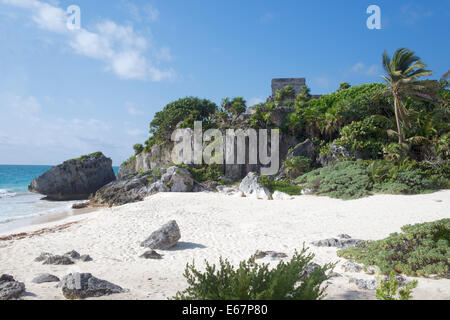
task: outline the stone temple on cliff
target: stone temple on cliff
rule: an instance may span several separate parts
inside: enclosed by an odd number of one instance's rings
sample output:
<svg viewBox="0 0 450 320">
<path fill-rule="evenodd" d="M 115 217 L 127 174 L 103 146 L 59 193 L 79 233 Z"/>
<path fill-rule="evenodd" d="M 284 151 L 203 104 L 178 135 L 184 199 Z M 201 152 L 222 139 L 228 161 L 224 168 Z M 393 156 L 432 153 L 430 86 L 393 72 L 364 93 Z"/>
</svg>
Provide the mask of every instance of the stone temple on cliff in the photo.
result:
<svg viewBox="0 0 450 320">
<path fill-rule="evenodd" d="M 275 97 L 277 90 L 279 90 L 283 89 L 287 86 L 292 86 L 295 92 L 295 96 L 297 96 L 301 91 L 302 86 L 306 86 L 306 78 L 274 78 L 271 83 L 272 95 L 271 97 Z M 311 95 L 312 99 L 320 98 L 321 95 Z"/>
</svg>

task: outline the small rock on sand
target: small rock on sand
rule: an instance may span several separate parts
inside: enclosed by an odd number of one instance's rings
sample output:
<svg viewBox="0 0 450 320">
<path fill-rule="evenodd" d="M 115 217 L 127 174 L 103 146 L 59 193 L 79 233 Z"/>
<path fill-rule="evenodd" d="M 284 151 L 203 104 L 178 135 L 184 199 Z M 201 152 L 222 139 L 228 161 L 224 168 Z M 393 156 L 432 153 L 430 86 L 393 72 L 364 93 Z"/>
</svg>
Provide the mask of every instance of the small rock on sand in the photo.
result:
<svg viewBox="0 0 450 320">
<path fill-rule="evenodd" d="M 46 273 L 45 274 L 41 274 L 36 277 L 31 281 L 34 283 L 40 284 L 42 283 L 55 282 L 59 282 L 60 280 L 59 278 L 53 275 Z"/>
<path fill-rule="evenodd" d="M 175 246 L 181 237 L 180 230 L 176 221 L 172 220 L 154 232 L 144 241 L 141 244 L 142 247 L 147 247 L 151 249 L 158 250 L 166 250 L 171 248 Z"/>
</svg>

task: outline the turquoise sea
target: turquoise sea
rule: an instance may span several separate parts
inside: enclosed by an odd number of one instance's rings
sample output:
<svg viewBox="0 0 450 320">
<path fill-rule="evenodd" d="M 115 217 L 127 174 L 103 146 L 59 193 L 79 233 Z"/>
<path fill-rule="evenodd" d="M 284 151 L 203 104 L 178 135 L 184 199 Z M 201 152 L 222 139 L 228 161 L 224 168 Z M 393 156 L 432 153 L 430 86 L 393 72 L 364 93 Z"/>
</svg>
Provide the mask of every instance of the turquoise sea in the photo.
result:
<svg viewBox="0 0 450 320">
<path fill-rule="evenodd" d="M 72 204 L 77 201 L 64 201 L 60 202 L 41 200 L 44 196 L 32 193 L 28 191 L 28 186 L 32 180 L 51 168 L 53 166 L 31 166 L 9 165 L 0 165 L 0 224 L 4 224 L 21 219 L 30 218 L 47 214 L 54 214 L 70 212 Z M 113 167 L 116 174 L 119 168 Z"/>
</svg>

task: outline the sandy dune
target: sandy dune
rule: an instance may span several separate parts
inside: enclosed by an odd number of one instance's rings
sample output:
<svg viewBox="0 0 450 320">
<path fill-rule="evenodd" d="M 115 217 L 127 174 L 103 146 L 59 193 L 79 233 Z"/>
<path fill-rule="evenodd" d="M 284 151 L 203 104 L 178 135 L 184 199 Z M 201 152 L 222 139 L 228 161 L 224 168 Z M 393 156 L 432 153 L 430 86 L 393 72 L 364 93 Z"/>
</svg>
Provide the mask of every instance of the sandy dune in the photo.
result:
<svg viewBox="0 0 450 320">
<path fill-rule="evenodd" d="M 258 250 L 271 250 L 285 252 L 290 256 L 305 243 L 346 233 L 357 239 L 380 239 L 400 230 L 402 225 L 450 218 L 450 190 L 427 195 L 403 196 L 379 195 L 353 201 L 343 201 L 322 197 L 302 196 L 290 201 L 266 201 L 232 197 L 219 194 L 195 193 L 186 194 L 162 193 L 151 197 L 142 202 L 109 209 L 105 209 L 45 225 L 51 227 L 74 221 L 78 222 L 63 230 L 20 240 L 0 241 L 0 273 L 6 273 L 25 283 L 28 292 L 24 299 L 64 299 L 60 289 L 55 288 L 55 283 L 34 284 L 30 281 L 40 273 L 51 273 L 61 277 L 71 272 L 90 272 L 96 277 L 110 281 L 128 289 L 126 293 L 110 296 L 105 299 L 167 299 L 186 286 L 183 274 L 186 263 L 194 260 L 199 267 L 203 265 L 204 259 L 216 263 L 220 256 L 227 257 L 234 263 L 246 259 Z M 344 273 L 340 265 L 342 261 L 336 255 L 336 248 L 310 248 L 316 255 L 316 263 L 341 261 L 335 270 L 343 276 L 331 279 L 327 299 L 375 299 L 375 292 L 360 290 L 348 282 L 348 277 L 371 278 L 363 273 L 356 274 Z M 139 246 L 140 242 L 163 224 L 172 219 L 178 221 L 182 234 L 179 246 L 169 251 L 161 251 L 163 260 L 146 260 L 139 257 L 145 250 Z M 450 299 L 450 279 L 425 279 L 421 278 L 415 293 L 416 299 Z M 89 254 L 95 261 L 85 263 L 79 262 L 71 266 L 50 266 L 32 261 L 42 252 L 63 254 L 73 249 L 82 254 Z M 41 225 L 23 228 L 9 233 L 38 230 L 45 226 Z M 261 260 L 273 263 L 277 261 Z"/>
</svg>

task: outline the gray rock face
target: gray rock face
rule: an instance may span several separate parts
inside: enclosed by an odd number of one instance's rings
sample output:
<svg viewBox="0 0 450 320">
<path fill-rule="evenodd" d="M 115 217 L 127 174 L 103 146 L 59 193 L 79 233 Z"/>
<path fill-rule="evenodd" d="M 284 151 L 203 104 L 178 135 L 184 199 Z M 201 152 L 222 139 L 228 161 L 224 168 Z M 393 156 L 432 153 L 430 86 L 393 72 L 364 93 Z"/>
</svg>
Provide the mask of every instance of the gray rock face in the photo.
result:
<svg viewBox="0 0 450 320">
<path fill-rule="evenodd" d="M 36 277 L 31 281 L 34 283 L 40 284 L 42 283 L 55 282 L 59 282 L 60 280 L 59 278 L 53 275 L 46 273 L 45 274 L 41 274 Z"/>
<path fill-rule="evenodd" d="M 190 173 L 186 169 L 182 169 L 174 166 L 167 169 L 161 178 L 161 182 L 169 186 L 171 192 L 190 192 L 193 190 L 194 182 Z"/>
<path fill-rule="evenodd" d="M 146 240 L 141 243 L 141 246 L 156 250 L 166 250 L 171 248 L 175 246 L 181 237 L 180 230 L 175 220 L 169 222 L 156 231 L 151 234 Z"/>
<path fill-rule="evenodd" d="M 51 255 L 52 256 L 48 256 L 43 262 L 44 265 L 69 265 L 74 264 L 74 261 L 67 256 Z"/>
<path fill-rule="evenodd" d="M 21 282 L 15 281 L 13 277 L 9 275 L 5 274 L 4 274 L 0 276 L 0 300 L 5 300 L 18 299 L 25 291 L 25 285 Z"/>
<path fill-rule="evenodd" d="M 157 259 L 162 259 L 162 256 L 155 251 L 154 250 L 151 250 L 147 251 L 139 257 L 146 259 L 154 259 L 159 260 Z"/>
<path fill-rule="evenodd" d="M 269 190 L 261 185 L 261 177 L 254 173 L 255 172 L 250 172 L 242 181 L 238 189 L 243 192 L 246 197 L 252 197 L 258 199 L 267 200 L 271 200 L 271 194 Z"/>
<path fill-rule="evenodd" d="M 41 253 L 38 257 L 33 260 L 36 262 L 40 262 L 44 261 L 49 258 L 49 257 L 53 255 L 50 253 L 45 252 Z"/>
<path fill-rule="evenodd" d="M 92 200 L 94 203 L 112 206 L 121 205 L 141 201 L 146 197 L 161 192 L 193 192 L 194 182 L 189 171 L 174 166 L 166 169 L 164 168 L 154 172 L 150 171 L 120 180 L 115 181 L 108 184 L 98 190 Z"/>
<path fill-rule="evenodd" d="M 91 297 L 97 297 L 114 294 L 120 293 L 124 291 L 121 287 L 104 280 L 99 279 L 93 276 L 89 273 L 71 273 L 62 279 L 59 285 L 61 288 L 64 296 L 68 299 L 83 299 Z"/>
<path fill-rule="evenodd" d="M 29 187 L 29 191 L 41 194 L 46 195 L 48 199 L 55 200 L 80 200 L 87 199 L 98 190 L 105 185 L 116 179 L 112 166 L 112 160 L 106 157 L 102 154 L 95 154 L 97 155 L 84 156 L 79 159 L 67 161 L 47 171 L 37 178 L 33 180 Z"/>
<path fill-rule="evenodd" d="M 86 254 L 87 255 L 84 255 L 80 256 L 80 260 L 84 262 L 89 262 L 94 260 L 90 257 L 90 256 Z"/>
<path fill-rule="evenodd" d="M 285 89 L 284 88 L 289 85 L 292 86 L 295 92 L 295 96 L 296 96 L 300 93 L 301 89 L 301 87 L 305 85 L 306 83 L 306 79 L 304 78 L 274 78 L 276 79 L 272 79 L 272 85 L 271 83 L 272 92 L 272 96 L 275 96 L 277 90 Z"/>
<path fill-rule="evenodd" d="M 73 250 L 69 252 L 67 252 L 64 256 L 70 257 L 68 258 L 78 259 L 80 258 L 80 254 L 77 251 Z"/>
<path fill-rule="evenodd" d="M 359 289 L 366 290 L 375 290 L 377 287 L 377 282 L 375 279 L 371 279 L 365 280 L 367 279 L 362 279 L 350 278 L 348 283 L 352 283 L 356 285 Z"/>
<path fill-rule="evenodd" d="M 321 155 L 318 159 L 318 161 L 322 166 L 326 166 L 335 164 L 337 162 L 345 160 L 350 158 L 351 156 L 350 152 L 345 148 L 336 144 L 334 141 L 330 146 L 329 151 L 329 153 Z"/>
<path fill-rule="evenodd" d="M 335 239 L 337 238 L 329 238 L 331 239 L 326 239 L 312 242 L 311 244 L 318 247 L 329 247 L 346 248 L 356 246 L 366 241 L 363 240 L 347 238 Z"/>
<path fill-rule="evenodd" d="M 279 259 L 286 258 L 287 256 L 285 253 L 272 251 L 262 251 L 258 250 L 255 255 L 256 255 L 256 259 L 261 259 L 267 257 L 269 257 L 273 259 Z"/>
<path fill-rule="evenodd" d="M 361 271 L 362 269 L 363 268 L 359 265 L 353 262 L 347 262 L 341 267 L 343 268 L 345 272 L 351 272 L 356 273 Z"/>
<path fill-rule="evenodd" d="M 308 139 L 294 147 L 293 150 L 286 157 L 290 159 L 294 157 L 303 157 L 308 158 L 314 161 L 316 157 L 317 153 L 316 149 L 313 143 L 310 139 Z"/>
</svg>

